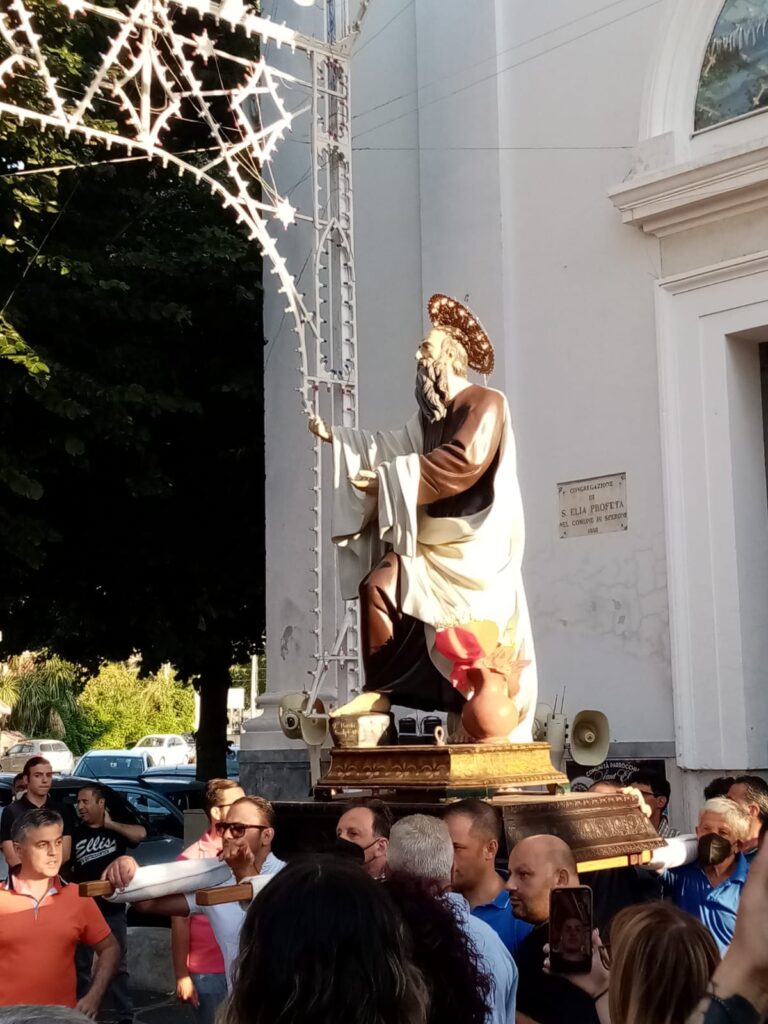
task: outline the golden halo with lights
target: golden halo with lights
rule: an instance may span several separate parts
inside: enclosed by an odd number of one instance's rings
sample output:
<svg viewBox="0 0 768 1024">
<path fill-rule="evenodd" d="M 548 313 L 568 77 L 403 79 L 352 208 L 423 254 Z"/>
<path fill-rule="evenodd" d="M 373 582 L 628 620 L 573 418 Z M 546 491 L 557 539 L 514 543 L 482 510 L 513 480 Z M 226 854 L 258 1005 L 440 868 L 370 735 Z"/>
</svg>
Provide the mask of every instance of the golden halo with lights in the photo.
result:
<svg viewBox="0 0 768 1024">
<path fill-rule="evenodd" d="M 485 330 L 475 315 L 462 303 L 451 297 L 438 293 L 430 298 L 427 306 L 430 319 L 435 328 L 449 328 L 458 333 L 458 339 L 467 351 L 469 366 L 478 372 L 486 375 L 492 372 L 495 360 L 493 347 Z"/>
</svg>

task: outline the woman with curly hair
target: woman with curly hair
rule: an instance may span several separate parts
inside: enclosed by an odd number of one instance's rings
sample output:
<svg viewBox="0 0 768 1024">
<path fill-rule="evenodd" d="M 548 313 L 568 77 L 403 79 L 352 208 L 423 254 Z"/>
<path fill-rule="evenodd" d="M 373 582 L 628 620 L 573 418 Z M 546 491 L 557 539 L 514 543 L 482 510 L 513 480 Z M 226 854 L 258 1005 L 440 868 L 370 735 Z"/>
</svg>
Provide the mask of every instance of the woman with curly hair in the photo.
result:
<svg viewBox="0 0 768 1024">
<path fill-rule="evenodd" d="M 275 876 L 250 905 L 242 930 L 233 990 L 222 1019 L 225 1024 L 428 1024 L 428 996 L 421 972 L 414 966 L 411 935 L 387 890 L 354 865 L 328 855 L 296 860 Z"/>
<path fill-rule="evenodd" d="M 482 966 L 478 953 L 466 932 L 462 929 L 450 904 L 442 899 L 439 886 L 411 875 L 398 873 L 390 876 L 384 884 L 401 912 L 413 936 L 413 962 L 422 973 L 429 995 L 428 1024 L 444 1024 L 449 1021 L 459 1021 L 463 1024 L 485 1024 L 491 1011 L 491 979 Z"/>
</svg>

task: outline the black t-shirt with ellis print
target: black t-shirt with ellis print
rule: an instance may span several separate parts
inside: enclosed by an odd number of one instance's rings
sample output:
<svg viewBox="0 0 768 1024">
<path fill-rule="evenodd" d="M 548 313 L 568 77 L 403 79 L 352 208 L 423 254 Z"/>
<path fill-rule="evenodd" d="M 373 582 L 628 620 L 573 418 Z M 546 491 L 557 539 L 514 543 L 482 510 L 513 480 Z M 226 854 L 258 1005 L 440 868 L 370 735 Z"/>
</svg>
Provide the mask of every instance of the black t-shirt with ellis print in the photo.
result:
<svg viewBox="0 0 768 1024">
<path fill-rule="evenodd" d="M 106 827 L 91 827 L 81 823 L 75 831 L 72 843 L 72 878 L 76 883 L 98 880 L 106 868 L 114 861 L 136 845 L 114 830 Z M 124 904 L 112 904 L 98 897 L 97 902 L 102 913 L 106 915 L 125 912 Z"/>
</svg>

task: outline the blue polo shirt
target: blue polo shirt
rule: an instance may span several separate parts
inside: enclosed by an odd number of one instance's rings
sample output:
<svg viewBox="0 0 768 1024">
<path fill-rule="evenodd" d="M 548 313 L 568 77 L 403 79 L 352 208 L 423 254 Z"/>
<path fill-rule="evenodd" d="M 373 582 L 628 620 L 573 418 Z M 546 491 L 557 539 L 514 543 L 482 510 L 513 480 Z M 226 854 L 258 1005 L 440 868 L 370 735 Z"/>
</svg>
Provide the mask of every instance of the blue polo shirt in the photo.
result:
<svg viewBox="0 0 768 1024">
<path fill-rule="evenodd" d="M 521 942 L 533 929 L 533 925 L 516 918 L 512 911 L 509 894 L 505 888 L 498 895 L 492 902 L 472 908 L 471 914 L 488 924 L 496 933 L 513 957 Z"/>
<path fill-rule="evenodd" d="M 735 867 L 731 875 L 714 888 L 700 865 L 696 862 L 664 872 L 661 877 L 664 894 L 672 899 L 676 905 L 699 919 L 711 933 L 722 954 L 726 952 L 733 936 L 737 911 L 742 890 L 748 871 L 749 864 L 744 855 L 740 853 L 736 856 Z"/>
<path fill-rule="evenodd" d="M 460 893 L 447 892 L 442 896 L 451 908 L 458 923 L 474 946 L 480 959 L 480 965 L 491 978 L 491 1004 L 486 1019 L 486 1024 L 514 1024 L 515 1018 L 518 972 L 517 965 L 493 930 L 481 921 L 474 919 L 467 901 Z"/>
</svg>

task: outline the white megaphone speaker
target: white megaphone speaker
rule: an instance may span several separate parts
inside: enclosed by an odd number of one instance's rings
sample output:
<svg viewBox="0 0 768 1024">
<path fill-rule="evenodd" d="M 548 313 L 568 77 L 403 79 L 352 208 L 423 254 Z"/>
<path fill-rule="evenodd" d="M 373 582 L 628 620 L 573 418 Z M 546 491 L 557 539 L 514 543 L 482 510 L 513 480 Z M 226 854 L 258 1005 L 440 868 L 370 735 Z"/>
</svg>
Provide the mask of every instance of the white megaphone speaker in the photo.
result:
<svg viewBox="0 0 768 1024">
<path fill-rule="evenodd" d="M 304 693 L 287 694 L 281 701 L 278 710 L 278 716 L 280 727 L 288 739 L 302 739 L 302 733 L 301 726 L 302 714 L 307 697 Z"/>
<path fill-rule="evenodd" d="M 575 715 L 570 730 L 570 750 L 572 759 L 578 764 L 586 766 L 596 766 L 604 761 L 608 753 L 610 741 L 609 723 L 605 714 L 594 710 L 582 710 Z"/>
<path fill-rule="evenodd" d="M 318 698 L 315 702 L 314 710 L 311 714 L 303 708 L 300 715 L 300 736 L 309 747 L 321 746 L 327 737 L 329 731 L 327 715 L 322 701 Z"/>
<path fill-rule="evenodd" d="M 310 766 L 310 782 L 313 790 L 320 778 L 321 774 L 321 763 L 320 756 L 321 748 L 327 737 L 329 731 L 328 716 L 322 701 L 317 699 L 311 712 L 305 707 L 300 714 L 300 725 L 301 737 L 307 746 Z M 310 701 L 307 697 L 307 706 Z"/>
<path fill-rule="evenodd" d="M 287 694 L 279 704 L 278 715 L 280 726 L 286 737 L 304 741 L 308 749 L 310 764 L 310 775 L 312 787 L 316 784 L 320 776 L 320 750 L 328 735 L 328 718 L 322 700 L 316 699 L 312 713 L 307 708 L 309 697 L 304 693 Z"/>
</svg>

